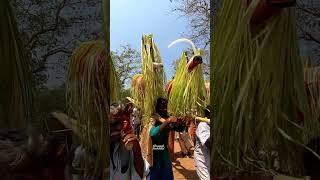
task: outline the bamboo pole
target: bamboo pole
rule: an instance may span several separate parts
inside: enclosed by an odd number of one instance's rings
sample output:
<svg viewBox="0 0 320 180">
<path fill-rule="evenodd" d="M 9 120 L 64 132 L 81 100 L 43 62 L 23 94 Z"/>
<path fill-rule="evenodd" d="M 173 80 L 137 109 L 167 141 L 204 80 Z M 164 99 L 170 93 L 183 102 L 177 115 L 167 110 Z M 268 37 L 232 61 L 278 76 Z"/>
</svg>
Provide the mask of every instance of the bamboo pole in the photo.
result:
<svg viewBox="0 0 320 180">
<path fill-rule="evenodd" d="M 210 119 L 201 117 L 195 117 L 196 122 L 197 121 L 210 123 Z"/>
<path fill-rule="evenodd" d="M 82 126 L 80 125 L 77 120 L 73 119 L 69 117 L 65 114 L 61 112 L 52 112 L 51 115 L 60 122 L 68 129 L 71 129 L 75 135 L 76 134 L 80 139 L 81 137 L 81 132 L 80 128 L 84 126 Z"/>
</svg>

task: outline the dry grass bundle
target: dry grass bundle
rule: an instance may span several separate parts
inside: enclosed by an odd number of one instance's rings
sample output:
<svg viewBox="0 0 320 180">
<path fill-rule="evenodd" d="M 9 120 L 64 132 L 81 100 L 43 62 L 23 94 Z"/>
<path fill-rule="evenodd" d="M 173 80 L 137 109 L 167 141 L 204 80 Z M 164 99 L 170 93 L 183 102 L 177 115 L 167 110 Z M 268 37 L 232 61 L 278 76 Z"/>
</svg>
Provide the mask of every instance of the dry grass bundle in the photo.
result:
<svg viewBox="0 0 320 180">
<path fill-rule="evenodd" d="M 143 73 L 144 85 L 144 101 L 143 106 L 144 120 L 149 121 L 149 120 L 155 111 L 155 107 L 156 99 L 160 97 L 164 97 L 165 93 L 164 89 L 166 80 L 165 72 L 164 72 L 161 58 L 160 53 L 155 43 L 152 35 L 145 35 L 142 37 L 141 46 L 142 68 Z"/>
<path fill-rule="evenodd" d="M 144 98 L 145 94 L 144 79 L 142 74 L 138 74 L 134 75 L 131 81 L 131 87 L 130 92 L 131 90 L 131 95 L 135 103 L 134 103 L 139 109 L 143 109 L 144 105 Z"/>
<path fill-rule="evenodd" d="M 109 136 L 108 124 L 109 112 L 109 100 L 110 92 L 107 91 L 109 82 L 114 84 L 112 89 L 114 93 L 118 92 L 116 86 L 117 80 L 115 72 L 111 71 L 107 71 L 113 69 L 111 60 L 107 58 L 107 53 L 104 41 L 89 41 L 81 44 L 73 53 L 71 57 L 68 70 L 67 89 L 67 98 L 69 114 L 80 121 L 79 123 L 84 126 L 81 129 L 82 135 L 81 139 L 87 149 L 91 149 L 94 148 L 97 152 L 97 160 L 95 166 L 95 173 L 100 173 L 107 166 L 106 163 L 109 160 L 107 155 L 109 152 L 107 140 Z M 111 93 L 114 99 L 116 99 L 116 95 Z M 87 170 L 91 169 L 90 165 L 88 165 Z"/>
<path fill-rule="evenodd" d="M 2 97 L 0 101 L 0 126 L 10 128 L 26 127 L 28 118 L 30 118 L 32 107 L 32 86 L 31 61 L 29 61 L 27 53 L 21 40 L 15 16 L 8 0 L 4 0 L 0 2 L 0 15 L 1 19 L 0 24 L 0 38 L 1 42 L 0 55 L 0 67 L 2 68 L 0 72 L 0 79 L 1 83 L 0 92 L 2 93 Z"/>
<path fill-rule="evenodd" d="M 263 26 L 252 28 L 250 20 L 259 0 L 253 0 L 249 7 L 242 1 L 234 1 L 228 0 L 224 2 L 217 21 L 211 54 L 213 57 L 211 61 L 211 78 L 212 82 L 211 100 L 213 104 L 211 113 L 215 120 L 213 128 L 213 145 L 211 166 L 215 174 L 245 170 L 246 171 L 264 171 L 271 172 L 276 171 L 273 162 L 273 151 L 278 152 L 280 159 L 280 171 L 291 176 L 297 176 L 302 175 L 302 154 L 304 141 L 305 129 L 298 125 L 298 111 L 305 113 L 305 122 L 309 122 L 307 103 L 303 83 L 302 62 L 300 58 L 295 25 L 295 9 L 287 9 L 271 18 Z"/>
<path fill-rule="evenodd" d="M 311 111 L 310 116 L 311 120 L 307 122 L 306 126 L 308 134 L 307 133 L 306 142 L 307 142 L 312 139 L 315 138 L 319 137 L 320 133 L 320 85 L 319 83 L 320 67 L 310 67 L 306 68 L 305 66 L 304 71 L 304 80 L 308 97 L 309 106 Z"/>
<path fill-rule="evenodd" d="M 172 82 L 172 88 L 169 96 L 168 107 L 168 112 L 176 116 L 190 116 L 194 115 L 203 116 L 204 114 L 205 101 L 206 97 L 205 88 L 205 84 L 203 75 L 202 64 L 197 64 L 192 68 L 189 67 L 193 62 L 195 57 L 203 55 L 201 49 L 196 49 L 192 42 L 190 41 L 192 45 L 194 51 L 194 55 L 188 60 L 186 53 L 182 53 L 179 63 L 178 63 L 176 72 L 174 78 Z M 176 40 L 178 41 L 173 42 L 169 47 L 173 45 L 173 44 L 177 42 L 181 42 L 181 40 Z M 187 40 L 181 39 L 185 41 Z"/>
</svg>

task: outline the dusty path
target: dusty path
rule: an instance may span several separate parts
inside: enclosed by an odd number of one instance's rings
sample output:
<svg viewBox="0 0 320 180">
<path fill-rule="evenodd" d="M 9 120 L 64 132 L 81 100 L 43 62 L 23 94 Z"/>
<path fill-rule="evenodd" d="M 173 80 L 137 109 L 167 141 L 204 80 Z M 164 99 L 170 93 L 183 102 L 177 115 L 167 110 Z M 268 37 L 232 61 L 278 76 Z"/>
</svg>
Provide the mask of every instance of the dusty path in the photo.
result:
<svg viewBox="0 0 320 180">
<path fill-rule="evenodd" d="M 197 180 L 199 179 L 196 173 L 193 156 L 190 158 L 186 156 L 187 157 L 179 157 L 179 155 L 177 155 L 177 158 L 175 162 L 173 162 L 173 167 L 174 179 L 177 180 Z M 176 153 L 180 152 L 180 147 L 178 142 L 175 142 L 174 148 Z"/>
</svg>

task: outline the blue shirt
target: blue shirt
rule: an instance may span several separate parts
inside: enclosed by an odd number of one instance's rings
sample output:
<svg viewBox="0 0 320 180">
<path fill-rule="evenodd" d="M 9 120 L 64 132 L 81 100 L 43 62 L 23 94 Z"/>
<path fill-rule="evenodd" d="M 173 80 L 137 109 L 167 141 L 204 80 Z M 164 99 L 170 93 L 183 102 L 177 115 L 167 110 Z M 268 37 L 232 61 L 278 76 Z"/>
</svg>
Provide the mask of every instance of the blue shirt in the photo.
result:
<svg viewBox="0 0 320 180">
<path fill-rule="evenodd" d="M 159 168 L 172 167 L 172 163 L 169 155 L 168 146 L 167 148 L 168 139 L 170 131 L 170 128 L 167 128 L 161 132 L 160 133 L 160 129 L 161 123 L 158 122 L 153 125 L 150 131 L 150 135 L 152 140 L 153 148 L 153 167 L 155 168 Z"/>
</svg>

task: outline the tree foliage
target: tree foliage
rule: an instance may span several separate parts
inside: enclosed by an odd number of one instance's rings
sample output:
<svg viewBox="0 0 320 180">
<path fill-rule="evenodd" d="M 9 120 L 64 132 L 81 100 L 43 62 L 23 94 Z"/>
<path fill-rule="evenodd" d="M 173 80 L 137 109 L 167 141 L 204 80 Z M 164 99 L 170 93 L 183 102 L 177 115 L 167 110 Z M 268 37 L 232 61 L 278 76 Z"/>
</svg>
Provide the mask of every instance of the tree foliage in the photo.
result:
<svg viewBox="0 0 320 180">
<path fill-rule="evenodd" d="M 171 1 L 175 2 L 175 8 L 172 10 L 180 14 L 188 20 L 188 24 L 189 34 L 186 35 L 194 41 L 194 42 L 199 44 L 203 47 L 201 48 L 205 48 L 209 45 L 210 41 L 210 0 L 171 0 Z"/>
<path fill-rule="evenodd" d="M 140 53 L 129 45 L 125 45 L 120 48 L 122 49 L 111 52 L 111 56 L 113 61 L 115 65 L 115 67 L 121 82 L 122 87 L 128 87 L 130 82 L 130 80 L 133 76 L 141 71 Z"/>
<path fill-rule="evenodd" d="M 14 9 L 16 17 L 18 21 L 19 27 L 26 50 L 31 53 L 31 58 L 33 62 L 33 66 L 32 71 L 36 78 L 38 85 L 45 83 L 48 78 L 48 70 L 55 71 L 50 74 L 64 74 L 64 69 L 73 50 L 81 42 L 88 40 L 101 38 L 103 33 L 102 28 L 102 15 L 101 0 L 13 0 L 11 2 Z"/>
<path fill-rule="evenodd" d="M 320 3 L 315 0 L 301 0 L 297 1 L 297 22 L 299 33 L 299 38 L 306 43 L 309 49 L 309 53 L 307 54 L 312 54 L 310 58 L 316 65 L 320 65 L 320 11 Z"/>
<path fill-rule="evenodd" d="M 210 14 L 210 12 L 216 12 L 211 10 L 215 10 L 217 6 L 217 2 L 215 0 L 212 5 L 209 0 L 170 0 L 175 3 L 173 11 L 178 13 L 187 19 L 188 23 L 188 28 L 189 32 L 186 36 L 196 43 L 200 48 L 204 49 L 206 53 L 203 59 L 203 68 L 205 79 L 209 79 L 210 71 L 210 55 L 209 51 L 210 45 L 210 21 L 214 14 Z M 175 67 L 177 63 L 173 63 L 173 67 Z M 188 51 L 192 52 L 189 49 Z"/>
</svg>

